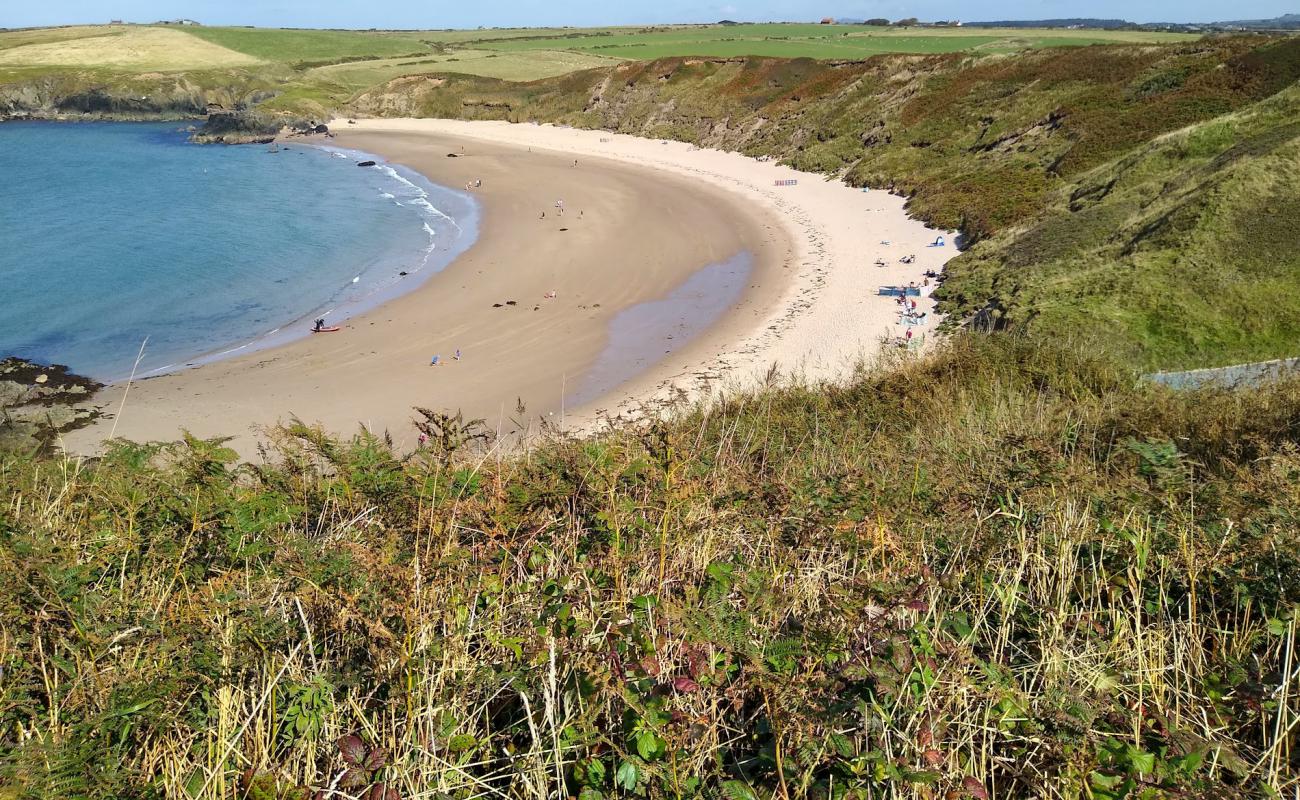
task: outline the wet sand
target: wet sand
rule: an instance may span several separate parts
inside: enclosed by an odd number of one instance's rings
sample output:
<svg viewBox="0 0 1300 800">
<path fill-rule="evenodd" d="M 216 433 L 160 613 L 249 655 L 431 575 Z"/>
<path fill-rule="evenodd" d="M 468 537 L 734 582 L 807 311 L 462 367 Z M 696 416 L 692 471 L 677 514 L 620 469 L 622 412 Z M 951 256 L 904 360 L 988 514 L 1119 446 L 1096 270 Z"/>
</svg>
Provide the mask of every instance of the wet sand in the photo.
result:
<svg viewBox="0 0 1300 800">
<path fill-rule="evenodd" d="M 754 264 L 738 300 L 692 344 L 670 343 L 663 349 L 695 361 L 712 342 L 741 340 L 756 319 L 771 312 L 790 285 L 793 245 L 784 226 L 767 211 L 749 209 L 726 189 L 673 173 L 596 157 L 427 131 L 362 130 L 343 130 L 332 144 L 376 154 L 453 188 L 483 179 L 475 194 L 483 206 L 478 241 L 468 252 L 407 295 L 341 323 L 344 330 L 134 383 L 117 418 L 125 384 L 108 387 L 98 399 L 113 417 L 68 436 L 63 444 L 72 452 L 92 452 L 116 425 L 116 435 L 139 441 L 175 439 L 184 429 L 199 437 L 234 436 L 232 444 L 245 458 L 255 457 L 261 429 L 295 417 L 345 435 L 362 426 L 377 433 L 390 432 L 400 447 L 414 445 L 413 406 L 479 416 L 504 434 L 536 428 L 542 420 L 566 424 L 566 394 L 602 395 L 585 377 L 609 343 L 610 326 L 622 311 L 670 296 L 704 268 L 751 252 Z M 563 198 L 566 212 L 558 217 L 554 202 Z M 440 355 L 441 366 L 428 366 L 433 355 Z"/>
</svg>

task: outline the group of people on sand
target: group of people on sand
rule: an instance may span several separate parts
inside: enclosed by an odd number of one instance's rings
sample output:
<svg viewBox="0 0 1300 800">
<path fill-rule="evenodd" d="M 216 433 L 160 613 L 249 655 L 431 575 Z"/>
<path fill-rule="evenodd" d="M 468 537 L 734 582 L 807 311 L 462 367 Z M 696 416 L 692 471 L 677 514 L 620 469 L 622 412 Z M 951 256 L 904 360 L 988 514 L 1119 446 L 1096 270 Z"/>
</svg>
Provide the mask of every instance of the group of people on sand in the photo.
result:
<svg viewBox="0 0 1300 800">
<path fill-rule="evenodd" d="M 566 208 L 564 199 L 559 199 L 554 203 L 554 209 L 558 217 L 564 217 Z M 540 215 L 539 219 L 546 219 L 547 215 L 546 210 L 543 210 Z M 585 211 L 579 210 L 579 218 L 582 219 Z"/>
<path fill-rule="evenodd" d="M 474 189 L 482 187 L 483 182 L 481 178 L 478 178 L 473 181 L 466 183 L 465 188 L 466 191 L 471 191 Z"/>
<path fill-rule="evenodd" d="M 905 287 L 899 287 L 895 302 L 899 307 L 899 324 L 907 326 L 904 335 L 895 341 L 899 346 L 906 347 L 911 346 L 914 339 L 914 327 L 928 324 L 928 312 L 919 310 L 917 300 L 913 297 L 921 295 L 921 287 L 913 280 Z M 929 286 L 929 279 L 927 278 L 924 285 Z"/>
<path fill-rule="evenodd" d="M 431 359 L 430 366 L 435 367 L 440 366 L 444 364 L 440 355 L 434 354 Z M 462 354 L 460 348 L 456 349 L 452 359 L 458 362 L 462 360 Z"/>
</svg>

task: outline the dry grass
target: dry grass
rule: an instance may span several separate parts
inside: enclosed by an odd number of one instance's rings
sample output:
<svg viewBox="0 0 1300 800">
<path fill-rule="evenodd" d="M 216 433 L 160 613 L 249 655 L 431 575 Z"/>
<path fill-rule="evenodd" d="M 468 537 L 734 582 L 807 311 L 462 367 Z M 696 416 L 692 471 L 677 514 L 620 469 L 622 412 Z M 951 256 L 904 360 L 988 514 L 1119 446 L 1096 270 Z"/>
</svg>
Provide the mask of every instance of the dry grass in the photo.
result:
<svg viewBox="0 0 1300 800">
<path fill-rule="evenodd" d="M 0 66 L 40 66 L 83 67 L 130 71 L 166 71 L 212 69 L 257 65 L 263 62 L 255 58 L 202 40 L 181 31 L 161 28 L 130 27 L 111 29 L 111 33 L 21 45 L 0 50 Z"/>
<path fill-rule="evenodd" d="M 305 73 L 307 78 L 342 85 L 358 90 L 373 87 L 402 76 L 429 73 L 456 73 L 482 76 L 511 81 L 530 81 L 618 63 L 619 59 L 583 53 L 545 50 L 522 53 L 497 53 L 485 50 L 454 50 L 447 53 L 418 58 L 409 57 L 345 63 L 314 68 Z"/>
</svg>

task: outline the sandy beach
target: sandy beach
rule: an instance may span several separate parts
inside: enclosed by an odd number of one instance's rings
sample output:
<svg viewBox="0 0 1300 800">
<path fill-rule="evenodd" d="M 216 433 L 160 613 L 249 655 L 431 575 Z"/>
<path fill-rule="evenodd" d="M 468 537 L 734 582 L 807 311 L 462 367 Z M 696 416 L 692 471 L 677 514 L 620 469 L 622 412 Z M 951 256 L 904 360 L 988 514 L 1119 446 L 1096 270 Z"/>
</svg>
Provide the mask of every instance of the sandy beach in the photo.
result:
<svg viewBox="0 0 1300 800">
<path fill-rule="evenodd" d="M 609 416 L 635 414 L 646 404 L 754 384 L 773 367 L 815 379 L 834 377 L 879 350 L 883 339 L 903 335 L 894 299 L 877 295 L 878 286 L 923 282 L 925 270 L 939 270 L 956 249 L 927 247 L 940 234 L 907 217 L 902 198 L 859 189 L 744 156 L 625 136 L 545 126 L 437 120 L 360 120 L 356 125 L 336 125 L 336 145 L 371 152 L 453 188 L 483 180 L 474 192 L 483 206 L 478 242 L 464 255 L 406 295 L 341 323 L 344 330 L 134 383 L 120 415 L 67 436 L 66 449 L 91 453 L 116 425 L 116 436 L 142 441 L 174 439 L 185 429 L 197 436 L 234 436 L 233 446 L 245 457 L 254 457 L 260 429 L 295 417 L 343 435 L 364 428 L 391 434 L 400 446 L 414 445 L 414 405 L 482 417 L 504 435 L 536 429 L 542 420 L 577 429 Z M 611 343 L 610 332 L 623 313 L 671 296 L 701 271 L 747 252 L 753 257 L 743 290 L 720 318 L 688 341 L 673 335 L 672 304 L 660 302 L 661 340 L 625 343 L 647 365 L 634 378 L 593 391 L 588 375 Z M 98 401 L 114 417 L 126 386 L 106 388 Z M 570 398 L 585 394 L 597 397 L 574 408 Z M 929 322 L 912 330 L 920 338 L 935 327 Z M 929 297 L 920 297 L 918 310 L 930 311 Z"/>
</svg>

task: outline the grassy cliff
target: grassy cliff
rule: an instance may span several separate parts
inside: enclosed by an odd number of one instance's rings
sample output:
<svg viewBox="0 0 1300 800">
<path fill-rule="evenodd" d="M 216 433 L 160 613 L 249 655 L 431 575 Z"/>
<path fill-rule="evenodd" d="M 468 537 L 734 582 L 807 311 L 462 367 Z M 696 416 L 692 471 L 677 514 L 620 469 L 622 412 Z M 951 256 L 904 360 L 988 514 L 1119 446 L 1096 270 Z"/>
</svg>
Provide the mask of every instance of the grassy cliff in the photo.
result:
<svg viewBox="0 0 1300 800">
<path fill-rule="evenodd" d="M 285 430 L 265 466 L 238 466 L 218 442 L 116 446 L 98 463 L 0 460 L 0 797 L 376 798 L 569 797 L 888 798 L 981 797 L 1263 797 L 1297 787 L 1295 666 L 1300 395 L 1294 382 L 1246 392 L 1175 393 L 1136 382 L 1131 373 L 1079 352 L 998 336 L 958 338 L 932 357 L 861 375 L 846 387 L 778 387 L 646 429 L 544 444 L 516 459 L 454 451 L 473 432 L 452 420 L 432 427 L 434 448 L 401 454 L 373 435 L 340 441 L 301 426 Z"/>
</svg>

